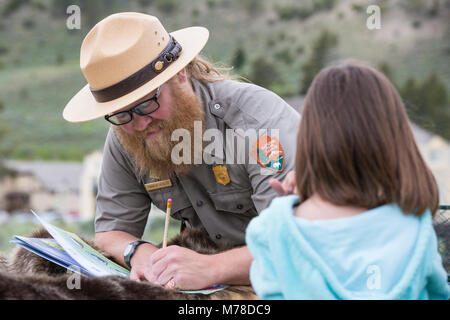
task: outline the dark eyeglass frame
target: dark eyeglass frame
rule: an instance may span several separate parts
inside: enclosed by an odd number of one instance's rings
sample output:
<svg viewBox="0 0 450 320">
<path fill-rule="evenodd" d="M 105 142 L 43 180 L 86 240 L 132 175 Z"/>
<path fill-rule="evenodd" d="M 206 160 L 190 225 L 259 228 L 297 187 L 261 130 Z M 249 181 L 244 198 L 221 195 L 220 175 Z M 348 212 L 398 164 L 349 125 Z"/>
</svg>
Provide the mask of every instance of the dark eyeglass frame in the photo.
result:
<svg viewBox="0 0 450 320">
<path fill-rule="evenodd" d="M 105 120 L 106 120 L 112 124 L 117 126 L 124 125 L 131 122 L 133 119 L 133 113 L 135 113 L 141 116 L 144 116 L 149 115 L 155 112 L 159 109 L 160 105 L 158 101 L 158 100 L 162 86 L 158 87 L 157 91 L 154 96 L 146 100 L 141 102 L 135 106 L 128 110 L 119 112 L 112 114 L 104 116 Z M 126 122 L 118 124 L 118 123 L 113 122 L 113 121 L 109 119 L 120 114 L 124 114 L 126 113 L 130 115 L 130 120 Z M 156 109 L 152 110 L 151 112 L 145 113 L 140 110 L 139 107 L 150 102 L 150 101 L 154 101 L 157 105 Z"/>
</svg>

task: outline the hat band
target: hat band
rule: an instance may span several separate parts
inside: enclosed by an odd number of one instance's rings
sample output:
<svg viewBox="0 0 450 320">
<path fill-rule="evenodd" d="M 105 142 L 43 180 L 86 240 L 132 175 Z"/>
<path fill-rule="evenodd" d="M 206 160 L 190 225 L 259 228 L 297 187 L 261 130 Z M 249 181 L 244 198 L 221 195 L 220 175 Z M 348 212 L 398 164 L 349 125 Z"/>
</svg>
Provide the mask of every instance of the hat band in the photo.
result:
<svg viewBox="0 0 450 320">
<path fill-rule="evenodd" d="M 114 100 L 123 96 L 137 89 L 154 78 L 168 67 L 173 62 L 178 59 L 182 49 L 181 45 L 171 36 L 168 44 L 158 57 L 138 71 L 121 81 L 105 88 L 97 90 L 90 88 L 92 94 L 97 102 L 106 102 Z"/>
</svg>

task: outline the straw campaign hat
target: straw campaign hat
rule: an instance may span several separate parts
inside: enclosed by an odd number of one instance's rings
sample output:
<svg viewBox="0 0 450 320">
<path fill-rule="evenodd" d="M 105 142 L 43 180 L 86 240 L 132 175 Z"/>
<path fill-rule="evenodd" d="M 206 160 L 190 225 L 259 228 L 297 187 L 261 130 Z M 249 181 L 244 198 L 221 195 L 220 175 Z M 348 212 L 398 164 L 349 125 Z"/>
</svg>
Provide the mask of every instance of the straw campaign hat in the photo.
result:
<svg viewBox="0 0 450 320">
<path fill-rule="evenodd" d="M 178 30 L 169 34 L 157 18 L 146 14 L 130 12 L 112 14 L 96 24 L 83 41 L 80 53 L 80 66 L 88 84 L 79 91 L 66 105 L 63 112 L 64 119 L 71 122 L 80 122 L 95 119 L 114 112 L 140 99 L 163 84 L 181 70 L 198 55 L 205 45 L 209 36 L 209 31 L 203 27 L 190 27 Z"/>
</svg>

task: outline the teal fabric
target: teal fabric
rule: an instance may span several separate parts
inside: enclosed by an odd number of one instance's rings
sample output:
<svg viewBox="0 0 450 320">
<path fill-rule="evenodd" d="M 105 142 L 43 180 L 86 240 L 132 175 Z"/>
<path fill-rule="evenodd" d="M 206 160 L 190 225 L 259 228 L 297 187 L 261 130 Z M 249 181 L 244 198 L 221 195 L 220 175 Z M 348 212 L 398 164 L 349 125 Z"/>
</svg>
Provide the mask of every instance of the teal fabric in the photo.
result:
<svg viewBox="0 0 450 320">
<path fill-rule="evenodd" d="M 335 219 L 311 221 L 294 216 L 294 208 L 298 201 L 298 197 L 293 195 L 274 199 L 269 207 L 261 212 L 259 216 L 251 220 L 246 231 L 246 242 L 254 259 L 250 271 L 250 281 L 260 299 L 449 299 L 450 291 L 447 281 L 447 274 L 442 265 L 442 260 L 438 252 L 437 238 L 432 225 L 432 218 L 429 210 L 419 218 L 410 214 L 406 216 L 396 204 L 384 205 L 354 216 Z"/>
</svg>

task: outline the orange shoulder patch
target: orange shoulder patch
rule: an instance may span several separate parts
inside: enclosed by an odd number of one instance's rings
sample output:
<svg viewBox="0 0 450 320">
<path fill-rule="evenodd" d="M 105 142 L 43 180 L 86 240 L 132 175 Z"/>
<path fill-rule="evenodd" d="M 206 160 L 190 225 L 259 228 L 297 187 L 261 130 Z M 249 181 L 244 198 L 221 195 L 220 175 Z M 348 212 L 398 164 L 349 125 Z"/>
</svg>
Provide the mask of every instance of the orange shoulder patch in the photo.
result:
<svg viewBox="0 0 450 320">
<path fill-rule="evenodd" d="M 277 138 L 264 135 L 257 139 L 253 146 L 251 150 L 251 156 L 255 158 L 262 167 L 270 169 L 276 172 L 282 172 L 284 168 L 285 162 L 284 155 L 284 151 L 280 143 Z"/>
</svg>

